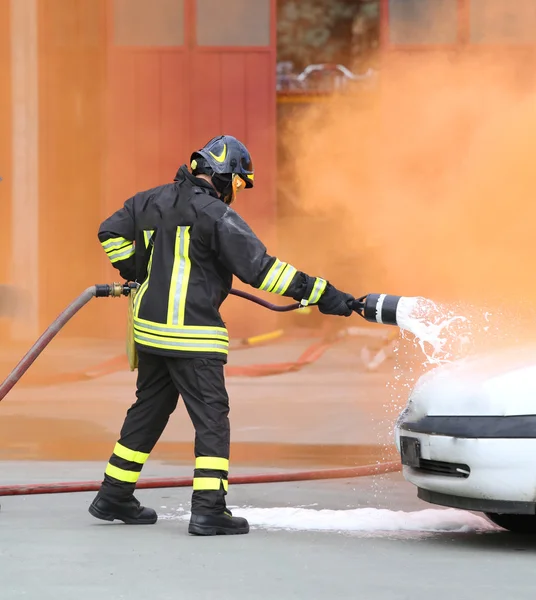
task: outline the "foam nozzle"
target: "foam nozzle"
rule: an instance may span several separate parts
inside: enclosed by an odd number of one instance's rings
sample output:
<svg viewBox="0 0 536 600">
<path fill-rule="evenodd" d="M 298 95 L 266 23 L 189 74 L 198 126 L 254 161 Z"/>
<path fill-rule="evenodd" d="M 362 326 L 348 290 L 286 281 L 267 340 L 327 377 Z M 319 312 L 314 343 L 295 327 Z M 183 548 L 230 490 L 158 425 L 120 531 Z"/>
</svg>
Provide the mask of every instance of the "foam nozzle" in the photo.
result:
<svg viewBox="0 0 536 600">
<path fill-rule="evenodd" d="M 383 294 L 369 294 L 358 299 L 354 304 L 354 310 L 366 320 L 370 322 L 398 326 L 397 315 L 397 308 L 402 297 L 393 295 Z"/>
</svg>

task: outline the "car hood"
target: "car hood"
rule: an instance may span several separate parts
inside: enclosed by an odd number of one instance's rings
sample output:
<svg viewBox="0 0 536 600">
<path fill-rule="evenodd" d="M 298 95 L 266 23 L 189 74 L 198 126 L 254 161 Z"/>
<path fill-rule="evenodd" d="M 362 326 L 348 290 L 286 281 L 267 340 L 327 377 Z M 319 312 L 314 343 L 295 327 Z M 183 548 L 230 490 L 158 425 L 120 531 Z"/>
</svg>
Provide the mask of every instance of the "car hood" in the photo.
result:
<svg viewBox="0 0 536 600">
<path fill-rule="evenodd" d="M 428 416 L 503 416 L 536 414 L 536 346 L 529 346 L 504 350 L 461 360 L 435 368 L 421 377 L 410 394 L 407 406 L 403 413 L 404 420 L 412 420 Z"/>
</svg>

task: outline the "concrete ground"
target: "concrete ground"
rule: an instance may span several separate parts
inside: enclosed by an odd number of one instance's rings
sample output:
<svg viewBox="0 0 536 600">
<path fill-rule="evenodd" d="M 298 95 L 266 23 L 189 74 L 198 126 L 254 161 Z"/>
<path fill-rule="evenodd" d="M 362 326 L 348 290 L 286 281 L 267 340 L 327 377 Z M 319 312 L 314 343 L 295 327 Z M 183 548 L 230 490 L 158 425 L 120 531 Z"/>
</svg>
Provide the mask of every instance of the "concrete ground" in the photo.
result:
<svg viewBox="0 0 536 600">
<path fill-rule="evenodd" d="M 187 535 L 189 489 L 142 490 L 137 494 L 142 502 L 157 509 L 161 518 L 155 526 L 129 526 L 96 521 L 85 511 L 94 494 L 68 494 L 3 498 L 0 516 L 0 599 L 5 600 L 92 600 L 96 597 L 108 600 L 165 600 L 189 598 L 232 600 L 364 598 L 378 600 L 406 600 L 432 596 L 438 600 L 503 600 L 506 596 L 520 600 L 534 599 L 534 566 L 536 538 L 521 538 L 496 529 L 478 530 L 484 519 L 454 510 L 449 529 L 465 526 L 467 532 L 426 531 L 425 515 L 432 516 L 441 528 L 441 515 L 451 512 L 422 503 L 409 485 L 397 474 L 377 478 L 234 486 L 228 499 L 236 514 L 253 514 L 252 508 L 299 507 L 317 515 L 321 509 L 335 509 L 340 515 L 361 507 L 371 520 L 379 521 L 376 530 L 361 524 L 361 530 L 318 531 L 281 529 L 276 526 L 254 526 L 247 536 L 200 538 Z M 0 463 L 3 482 L 62 480 L 98 478 L 103 465 L 95 463 L 9 463 Z M 399 511 L 425 511 L 411 516 L 422 521 L 423 530 L 403 531 Z M 185 468 L 152 464 L 149 475 L 187 474 Z M 388 527 L 396 529 L 382 532 L 382 521 Z"/>
<path fill-rule="evenodd" d="M 399 474 L 370 478 L 231 486 L 228 501 L 234 513 L 246 516 L 253 527 L 249 536 L 198 538 L 187 535 L 190 489 L 184 488 L 141 490 L 137 497 L 160 513 L 157 525 L 137 527 L 99 522 L 86 513 L 94 493 L 0 497 L 0 600 L 94 600 L 160 600 L 190 598 L 228 600 L 346 599 L 399 600 L 433 595 L 435 600 L 533 599 L 536 539 L 517 537 L 491 526 L 482 516 L 425 505 Z M 401 379 L 397 364 L 390 359 L 377 372 L 367 373 L 360 362 L 360 344 L 350 339 L 329 350 L 318 362 L 296 373 L 259 378 L 228 377 L 232 429 L 231 474 L 356 465 L 393 458 L 391 428 L 407 391 L 408 374 Z M 43 387 L 29 387 L 30 380 L 16 387 L 0 405 L 0 485 L 64 481 L 99 481 L 128 406 L 132 404 L 135 374 L 125 371 L 90 381 Z M 143 471 L 143 478 L 191 476 L 193 430 L 181 405 Z M 37 372 L 70 371 L 90 367 L 123 352 L 122 345 L 87 343 L 73 346 L 61 339 L 54 343 L 36 366 Z M 279 362 L 296 358 L 309 343 L 304 339 L 232 354 L 230 364 Z M 0 355 L 5 371 L 17 362 L 20 352 L 14 357 L 4 350 Z"/>
</svg>

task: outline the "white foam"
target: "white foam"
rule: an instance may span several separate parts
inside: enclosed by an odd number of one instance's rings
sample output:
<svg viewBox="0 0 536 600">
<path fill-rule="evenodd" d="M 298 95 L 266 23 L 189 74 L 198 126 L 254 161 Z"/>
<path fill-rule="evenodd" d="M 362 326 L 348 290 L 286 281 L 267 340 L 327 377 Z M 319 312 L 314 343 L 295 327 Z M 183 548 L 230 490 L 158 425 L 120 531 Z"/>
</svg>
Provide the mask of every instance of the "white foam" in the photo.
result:
<svg viewBox="0 0 536 600">
<path fill-rule="evenodd" d="M 460 336 L 459 325 L 467 322 L 467 318 L 454 313 L 428 299 L 420 297 L 401 297 L 397 307 L 397 322 L 400 329 L 413 334 L 422 351 L 430 364 L 439 364 L 450 361 L 454 358 L 452 349 L 448 347 L 448 342 L 457 337 L 460 342 L 465 343 L 470 342 L 469 338 L 465 339 Z"/>
<path fill-rule="evenodd" d="M 385 509 L 365 508 L 346 510 L 314 509 L 293 507 L 256 508 L 252 507 L 238 508 L 232 507 L 233 515 L 247 518 L 251 526 L 256 528 L 302 531 L 361 532 L 475 532 L 494 531 L 498 528 L 483 517 L 464 511 L 453 509 L 428 509 L 412 512 L 394 511 Z M 181 507 L 173 512 L 158 516 L 163 519 L 189 520 L 190 515 Z"/>
</svg>

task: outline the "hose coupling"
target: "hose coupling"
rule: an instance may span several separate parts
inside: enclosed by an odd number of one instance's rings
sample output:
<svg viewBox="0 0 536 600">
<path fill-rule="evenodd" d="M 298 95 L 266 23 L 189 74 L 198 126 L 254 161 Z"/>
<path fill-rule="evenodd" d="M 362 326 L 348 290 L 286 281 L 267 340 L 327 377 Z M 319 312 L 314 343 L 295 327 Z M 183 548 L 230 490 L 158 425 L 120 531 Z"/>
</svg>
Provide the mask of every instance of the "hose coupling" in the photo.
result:
<svg viewBox="0 0 536 600">
<path fill-rule="evenodd" d="M 113 297 L 128 296 L 130 293 L 132 288 L 137 288 L 139 284 L 135 283 L 127 283 L 123 284 L 115 282 L 111 284 L 98 284 L 95 286 L 96 290 L 95 295 L 97 297 Z"/>
</svg>

